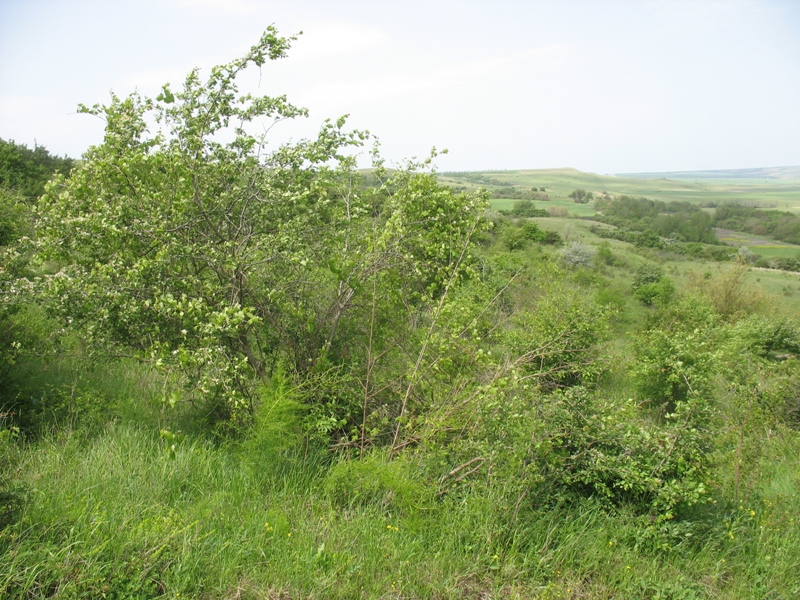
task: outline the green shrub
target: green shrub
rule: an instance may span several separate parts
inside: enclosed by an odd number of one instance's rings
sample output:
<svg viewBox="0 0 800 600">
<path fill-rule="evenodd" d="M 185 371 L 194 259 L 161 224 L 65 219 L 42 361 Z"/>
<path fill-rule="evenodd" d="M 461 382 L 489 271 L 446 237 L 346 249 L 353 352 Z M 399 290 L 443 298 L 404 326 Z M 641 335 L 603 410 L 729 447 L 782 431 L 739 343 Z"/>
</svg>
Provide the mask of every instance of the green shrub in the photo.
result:
<svg viewBox="0 0 800 600">
<path fill-rule="evenodd" d="M 584 388 L 578 387 L 556 393 L 546 403 L 546 420 L 549 430 L 551 454 L 547 464 L 546 480 L 568 493 L 592 498 L 614 506 L 630 505 L 637 513 L 651 515 L 656 522 L 668 521 L 679 515 L 680 511 L 708 499 L 711 489 L 709 443 L 709 408 L 705 400 L 694 395 L 677 405 L 660 424 L 643 419 L 632 399 L 624 403 L 610 401 L 594 395 Z"/>
<path fill-rule="evenodd" d="M 651 283 L 640 286 L 634 293 L 635 298 L 647 306 L 665 306 L 673 299 L 675 292 L 675 287 L 670 278 L 665 277 L 655 283 Z"/>
<path fill-rule="evenodd" d="M 548 217 L 548 212 L 544 209 L 537 209 L 532 201 L 528 200 L 519 200 L 513 204 L 510 214 L 517 217 Z"/>
<path fill-rule="evenodd" d="M 611 250 L 610 245 L 607 241 L 602 241 L 597 247 L 597 253 L 596 257 L 599 262 L 608 266 L 612 266 L 617 263 L 617 259 Z"/>
<path fill-rule="evenodd" d="M 518 228 L 508 228 L 503 232 L 501 240 L 505 247 L 510 251 L 515 251 L 523 249 L 526 245 L 528 240 L 523 230 Z"/>
<path fill-rule="evenodd" d="M 554 231 L 546 231 L 544 237 L 542 241 L 543 244 L 548 245 L 559 246 L 563 245 L 563 240 L 561 236 L 558 232 Z"/>
<path fill-rule="evenodd" d="M 664 276 L 663 268 L 661 266 L 651 263 L 644 263 L 635 270 L 631 286 L 632 290 L 635 291 L 644 285 L 653 284 L 661 280 Z"/>
</svg>

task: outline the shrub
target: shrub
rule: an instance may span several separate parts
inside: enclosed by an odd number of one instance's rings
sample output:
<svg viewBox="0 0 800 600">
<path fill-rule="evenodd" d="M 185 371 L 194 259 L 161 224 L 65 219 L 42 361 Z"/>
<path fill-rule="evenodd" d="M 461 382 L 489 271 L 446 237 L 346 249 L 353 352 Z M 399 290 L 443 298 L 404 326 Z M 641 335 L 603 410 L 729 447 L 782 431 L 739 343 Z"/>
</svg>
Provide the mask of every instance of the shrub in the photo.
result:
<svg viewBox="0 0 800 600">
<path fill-rule="evenodd" d="M 542 242 L 546 234 L 535 222 L 530 221 L 525 223 L 522 227 L 522 232 L 524 237 L 529 240 L 537 242 Z"/>
<path fill-rule="evenodd" d="M 563 239 L 559 233 L 555 231 L 546 231 L 542 243 L 547 245 L 562 246 L 563 244 Z"/>
<path fill-rule="evenodd" d="M 560 251 L 560 256 L 563 263 L 570 268 L 585 267 L 590 269 L 593 265 L 593 260 L 596 253 L 596 249 L 589 245 L 579 242 L 572 242 Z"/>
<path fill-rule="evenodd" d="M 596 397 L 584 388 L 572 388 L 554 395 L 548 405 L 548 420 L 558 428 L 550 434 L 555 456 L 551 456 L 550 477 L 553 484 L 564 487 L 572 494 L 591 497 L 609 505 L 629 505 L 638 513 L 649 513 L 655 522 L 669 521 L 678 515 L 680 510 L 706 500 L 710 491 L 708 407 L 700 397 L 694 397 L 677 405 L 661 424 L 642 420 L 633 401 L 618 403 Z"/>
<path fill-rule="evenodd" d="M 747 283 L 745 276 L 747 266 L 742 263 L 737 263 L 710 277 L 702 277 L 694 273 L 689 278 L 689 288 L 701 294 L 710 300 L 717 312 L 727 320 L 735 320 L 741 316 L 759 311 L 766 305 L 767 299 L 762 290 Z"/>
<path fill-rule="evenodd" d="M 543 209 L 537 209 L 531 200 L 519 200 L 513 204 L 510 214 L 517 217 L 544 217 L 548 216 L 548 212 Z"/>
<path fill-rule="evenodd" d="M 518 228 L 508 228 L 503 234 L 501 238 L 502 242 L 509 251 L 513 251 L 520 250 L 525 247 L 528 238 L 523 230 Z"/>
<path fill-rule="evenodd" d="M 647 306 L 666 306 L 672 299 L 675 293 L 675 287 L 670 278 L 664 277 L 655 283 L 651 283 L 640 286 L 634 293 L 635 298 Z"/>
<path fill-rule="evenodd" d="M 597 247 L 597 258 L 600 263 L 610 266 L 612 266 L 618 262 L 611 250 L 610 245 L 607 241 L 602 241 Z"/>
<path fill-rule="evenodd" d="M 568 196 L 573 199 L 575 203 L 586 204 L 593 199 L 593 193 L 587 191 L 583 189 L 576 189 Z"/>
</svg>

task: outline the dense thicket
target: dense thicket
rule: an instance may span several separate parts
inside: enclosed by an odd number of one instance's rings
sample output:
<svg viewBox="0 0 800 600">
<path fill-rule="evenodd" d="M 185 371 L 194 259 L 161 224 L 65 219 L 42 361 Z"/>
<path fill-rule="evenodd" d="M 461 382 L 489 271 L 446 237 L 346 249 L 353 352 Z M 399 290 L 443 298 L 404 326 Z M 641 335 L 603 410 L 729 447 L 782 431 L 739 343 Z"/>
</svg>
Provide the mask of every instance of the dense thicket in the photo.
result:
<svg viewBox="0 0 800 600">
<path fill-rule="evenodd" d="M 31 202 L 43 193 L 45 184 L 55 172 L 66 175 L 74 165 L 73 159 L 51 155 L 44 146 L 36 145 L 32 150 L 11 140 L 0 139 L 0 187 L 16 193 Z"/>
<path fill-rule="evenodd" d="M 684 202 L 663 202 L 623 195 L 615 198 L 604 198 L 597 200 L 596 207 L 603 217 L 603 221 L 610 224 L 642 232 L 650 231 L 664 238 L 674 238 L 678 241 L 696 242 L 710 244 L 718 243 L 713 229 L 711 216 L 699 206 Z"/>
<path fill-rule="evenodd" d="M 11 371 L 25 345 L 27 353 L 32 351 L 35 335 L 24 324 L 24 316 L 20 316 L 26 305 L 25 290 L 33 273 L 29 267 L 33 254 L 31 243 L 34 232 L 34 206 L 39 196 L 43 193 L 46 182 L 56 173 L 68 174 L 74 163 L 73 159 L 53 156 L 42 146 L 36 146 L 32 151 L 23 145 L 0 139 L 0 414 L 10 409 L 13 390 L 11 383 Z"/>
<path fill-rule="evenodd" d="M 786 242 L 794 244 L 800 244 L 800 217 L 792 213 L 781 211 L 760 209 L 726 204 L 716 208 L 714 214 L 714 223 L 716 227 L 771 237 Z"/>
</svg>

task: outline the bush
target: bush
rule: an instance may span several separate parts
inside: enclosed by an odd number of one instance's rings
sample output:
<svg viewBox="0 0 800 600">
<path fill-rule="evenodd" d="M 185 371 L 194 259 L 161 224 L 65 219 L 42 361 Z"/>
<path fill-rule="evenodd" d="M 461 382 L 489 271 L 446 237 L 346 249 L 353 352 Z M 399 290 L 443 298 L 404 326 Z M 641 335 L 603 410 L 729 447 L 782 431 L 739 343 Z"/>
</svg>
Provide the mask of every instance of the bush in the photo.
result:
<svg viewBox="0 0 800 600">
<path fill-rule="evenodd" d="M 586 204 L 593 199 L 593 193 L 587 191 L 583 189 L 576 189 L 568 196 L 573 199 L 575 203 Z"/>
<path fill-rule="evenodd" d="M 502 242 L 509 251 L 514 251 L 524 249 L 528 239 L 523 230 L 516 228 L 508 228 L 503 234 L 501 238 Z"/>
<path fill-rule="evenodd" d="M 514 203 L 510 212 L 511 216 L 522 217 L 547 217 L 548 213 L 545 209 L 537 209 L 532 201 L 528 200 L 521 200 Z"/>
<path fill-rule="evenodd" d="M 677 406 L 668 418 L 659 423 L 645 418 L 634 400 L 614 401 L 583 387 L 572 387 L 537 400 L 537 422 L 532 424 L 536 458 L 532 462 L 538 466 L 541 489 L 546 495 L 536 500 L 548 502 L 573 502 L 587 497 L 607 508 L 627 506 L 634 514 L 647 515 L 654 526 L 673 520 L 689 507 L 708 500 L 711 488 L 708 440 L 708 411 L 704 401 L 696 397 Z"/>
<path fill-rule="evenodd" d="M 594 257 L 596 253 L 596 249 L 589 245 L 579 242 L 572 242 L 560 251 L 561 260 L 567 267 L 572 268 L 582 267 L 591 268 L 593 264 Z"/>
<path fill-rule="evenodd" d="M 637 290 L 641 287 L 645 285 L 656 283 L 662 279 L 664 275 L 662 267 L 651 263 L 646 263 L 639 266 L 634 273 L 631 286 L 633 291 Z"/>
<path fill-rule="evenodd" d="M 717 312 L 727 320 L 735 320 L 744 315 L 757 312 L 765 306 L 767 302 L 766 296 L 761 289 L 751 285 L 746 281 L 745 276 L 748 267 L 741 263 L 737 263 L 708 278 L 694 273 L 690 275 L 688 287 L 701 294 L 710 300 Z"/>
<path fill-rule="evenodd" d="M 666 306 L 672 299 L 675 293 L 675 288 L 670 278 L 665 277 L 654 283 L 649 283 L 638 287 L 634 293 L 635 298 L 647 306 Z"/>
<path fill-rule="evenodd" d="M 598 245 L 597 250 L 597 258 L 599 263 L 611 266 L 615 265 L 617 263 L 617 259 L 612 252 L 609 243 L 604 241 Z"/>
</svg>

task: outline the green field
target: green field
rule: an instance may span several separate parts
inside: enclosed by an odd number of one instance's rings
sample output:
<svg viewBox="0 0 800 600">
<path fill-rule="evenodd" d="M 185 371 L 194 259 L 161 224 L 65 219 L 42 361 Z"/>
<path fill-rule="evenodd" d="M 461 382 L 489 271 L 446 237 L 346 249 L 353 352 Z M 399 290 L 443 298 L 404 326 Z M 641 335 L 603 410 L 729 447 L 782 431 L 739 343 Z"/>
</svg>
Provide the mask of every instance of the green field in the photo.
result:
<svg viewBox="0 0 800 600">
<path fill-rule="evenodd" d="M 671 179 L 667 177 L 652 179 L 629 176 L 600 175 L 583 172 L 571 168 L 553 169 L 473 172 L 469 173 L 442 173 L 439 177 L 443 183 L 473 189 L 481 186 L 491 190 L 512 185 L 524 190 L 544 187 L 553 205 L 569 205 L 571 214 L 582 215 L 591 214 L 590 204 L 580 208 L 568 197 L 572 191 L 579 188 L 591 191 L 597 196 L 603 194 L 642 196 L 655 200 L 670 201 L 686 201 L 699 204 L 733 203 L 794 212 L 800 212 L 800 175 L 794 174 L 785 175 L 792 178 L 738 178 L 712 179 L 700 177 L 693 179 Z M 503 199 L 492 202 L 499 208 L 504 208 L 514 202 Z M 537 202 L 537 206 L 547 204 Z"/>
</svg>

